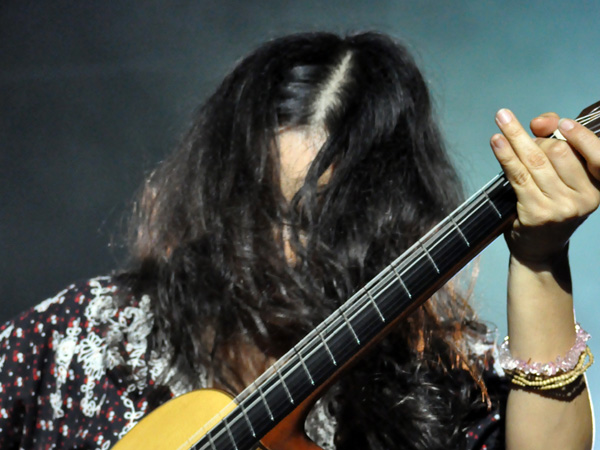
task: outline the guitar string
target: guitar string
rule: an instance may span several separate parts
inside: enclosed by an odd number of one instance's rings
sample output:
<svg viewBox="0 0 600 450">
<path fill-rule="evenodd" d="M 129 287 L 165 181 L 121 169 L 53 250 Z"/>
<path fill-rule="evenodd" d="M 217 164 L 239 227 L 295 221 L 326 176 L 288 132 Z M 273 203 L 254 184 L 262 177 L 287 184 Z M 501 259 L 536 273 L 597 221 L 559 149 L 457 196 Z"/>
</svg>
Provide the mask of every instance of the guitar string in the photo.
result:
<svg viewBox="0 0 600 450">
<path fill-rule="evenodd" d="M 585 123 L 583 122 L 591 117 L 592 117 L 600 115 L 600 106 L 597 107 L 589 112 L 588 114 L 584 115 L 581 116 L 576 119 L 575 120 L 581 123 Z"/>
<path fill-rule="evenodd" d="M 367 307 L 370 299 L 368 294 L 361 294 L 362 289 L 369 291 L 379 287 L 379 291 L 370 295 L 376 300 L 392 283 L 382 285 L 381 282 L 386 278 L 393 277 L 392 270 L 397 264 L 405 261 L 414 255 L 416 247 L 423 245 L 423 241 L 428 240 L 442 228 L 450 223 L 457 212 L 463 212 L 464 207 L 472 206 L 473 202 L 481 196 L 492 185 L 502 177 L 502 173 L 495 177 L 482 188 L 474 194 L 447 217 L 405 251 L 402 255 L 391 263 L 332 314 L 319 324 L 315 330 L 304 337 L 295 347 L 300 352 L 311 345 L 318 346 L 318 334 L 315 335 L 315 331 L 324 332 L 331 330 L 330 334 L 326 336 L 325 340 L 334 336 L 344 325 L 344 321 L 340 319 L 341 315 L 351 310 L 350 321 L 363 315 L 362 313 Z M 270 379 L 282 369 L 287 369 L 291 372 L 302 366 L 301 362 L 294 362 L 294 352 L 291 350 L 280 358 L 252 383 L 223 408 L 206 424 L 199 429 L 194 435 L 212 429 L 233 414 L 241 402 L 260 389 L 260 386 Z M 586 126 L 600 118 L 600 110 L 574 119 L 579 123 Z M 600 133 L 600 121 L 588 128 L 596 134 Z M 271 386 L 264 395 L 268 394 L 275 386 Z M 216 438 L 225 431 L 217 432 Z M 226 413 L 232 406 L 235 410 Z M 428 258 L 424 253 L 420 258 Z M 234 422 L 239 420 L 239 417 L 235 417 Z M 192 448 L 200 443 L 201 438 Z M 260 402 L 254 401 L 250 406 Z M 408 270 L 404 268 L 403 275 Z M 315 352 L 314 348 L 309 355 Z M 459 231 L 461 227 L 456 227 Z"/>
<path fill-rule="evenodd" d="M 590 115 L 585 121 L 583 121 L 579 122 L 583 125 L 586 125 L 592 122 L 598 118 L 599 116 L 600 118 L 600 112 Z"/>
</svg>

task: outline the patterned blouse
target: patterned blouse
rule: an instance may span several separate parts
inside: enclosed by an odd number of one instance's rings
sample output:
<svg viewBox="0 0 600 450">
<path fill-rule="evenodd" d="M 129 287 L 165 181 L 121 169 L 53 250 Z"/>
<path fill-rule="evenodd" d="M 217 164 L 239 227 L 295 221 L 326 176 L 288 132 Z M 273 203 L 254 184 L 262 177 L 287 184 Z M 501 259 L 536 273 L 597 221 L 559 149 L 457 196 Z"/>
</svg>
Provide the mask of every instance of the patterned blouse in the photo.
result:
<svg viewBox="0 0 600 450">
<path fill-rule="evenodd" d="M 0 449 L 83 449 L 108 450 L 141 420 L 148 411 L 148 397 L 160 376 L 169 388 L 171 396 L 175 397 L 189 391 L 190 387 L 174 381 L 174 373 L 166 373 L 167 361 L 148 349 L 148 339 L 153 323 L 149 297 L 145 296 L 127 306 L 118 306 L 116 300 L 117 286 L 107 277 L 93 279 L 81 284 L 71 286 L 4 325 L 0 330 Z M 326 450 L 333 450 L 334 418 L 319 401 L 308 418 L 306 426 L 309 437 Z M 500 427 L 500 415 L 493 413 L 467 433 L 470 448 L 486 449 L 487 436 Z M 201 385 L 207 386 L 206 377 L 201 377 Z M 124 373 L 123 366 L 129 367 L 132 373 Z"/>
</svg>

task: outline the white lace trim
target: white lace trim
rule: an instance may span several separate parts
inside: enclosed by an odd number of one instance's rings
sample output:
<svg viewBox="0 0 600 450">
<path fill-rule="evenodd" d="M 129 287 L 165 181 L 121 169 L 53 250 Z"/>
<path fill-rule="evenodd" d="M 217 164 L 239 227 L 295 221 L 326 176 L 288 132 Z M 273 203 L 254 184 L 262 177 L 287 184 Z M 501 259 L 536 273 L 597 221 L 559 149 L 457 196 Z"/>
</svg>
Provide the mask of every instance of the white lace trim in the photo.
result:
<svg viewBox="0 0 600 450">
<path fill-rule="evenodd" d="M 64 300 L 64 295 L 75 286 L 72 285 L 60 292 L 56 296 L 47 299 L 42 302 L 34 307 L 33 309 L 37 312 L 41 313 L 46 311 L 51 305 L 56 304 L 62 304 Z"/>
<path fill-rule="evenodd" d="M 56 384 L 55 392 L 49 394 L 54 419 L 64 417 L 62 388 L 69 375 L 69 368 L 75 354 L 85 374 L 84 382 L 79 389 L 83 397 L 80 402 L 82 413 L 89 418 L 99 413 L 106 397 L 96 393 L 96 385 L 105 375 L 107 371 L 123 363 L 127 363 L 133 370 L 134 384 L 128 388 L 121 398 L 127 408 L 131 410 L 134 404 L 127 396 L 136 389 L 141 389 L 146 385 L 148 369 L 144 358 L 147 347 L 147 339 L 152 326 L 152 315 L 150 309 L 150 299 L 145 295 L 137 307 L 129 306 L 120 312 L 112 296 L 117 287 L 112 286 L 103 286 L 101 282 L 105 277 L 89 280 L 90 292 L 93 296 L 88 302 L 84 312 L 87 323 L 82 339 L 81 319 L 74 320 L 62 334 L 55 331 L 52 338 L 56 364 L 55 368 Z M 62 291 L 56 297 L 46 300 L 35 309 L 44 313 L 50 305 L 63 302 L 66 291 Z M 129 430 L 145 412 L 145 405 L 141 411 L 127 412 Z M 107 326 L 106 338 L 99 336 L 92 328 L 100 325 Z M 118 349 L 118 343 L 126 342 L 127 361 L 124 361 Z M 100 449 L 108 448 L 111 444 L 107 441 L 98 443 Z"/>
<path fill-rule="evenodd" d="M 145 414 L 147 407 L 146 401 L 139 410 L 136 410 L 134 402 L 127 396 L 134 391 L 136 387 L 135 385 L 130 385 L 126 391 L 120 397 L 124 405 L 127 409 L 124 415 L 124 419 L 126 419 L 127 423 L 118 436 L 118 439 L 121 440 L 139 421 Z"/>
<path fill-rule="evenodd" d="M 493 360 L 493 370 L 500 376 L 504 376 L 504 371 L 499 362 L 498 335 L 498 329 L 496 326 L 489 324 L 487 334 L 481 339 L 475 339 L 467 337 L 467 345 L 471 355 L 482 356 L 486 355 L 491 357 Z"/>
<path fill-rule="evenodd" d="M 12 333 L 14 329 L 14 324 L 9 324 L 6 329 L 0 333 L 0 342 L 2 342 L 4 340 L 9 338 Z"/>
<path fill-rule="evenodd" d="M 5 330 L 0 333 L 0 342 L 9 338 L 12 333 L 14 326 L 12 323 L 5 328 Z M 6 355 L 2 355 L 0 359 L 0 372 L 1 372 L 5 363 L 6 359 Z M 2 385 L 0 382 L 0 392 L 2 392 Z"/>
<path fill-rule="evenodd" d="M 53 410 L 53 419 L 57 419 L 64 416 L 64 412 L 62 408 L 63 404 L 62 386 L 66 383 L 69 372 L 69 367 L 73 357 L 77 349 L 77 338 L 82 330 L 80 326 L 80 319 L 76 319 L 69 328 L 66 329 L 65 334 L 61 334 L 57 331 L 53 331 L 52 346 L 55 352 L 55 373 L 56 381 L 55 392 L 50 394 L 50 403 Z"/>
</svg>

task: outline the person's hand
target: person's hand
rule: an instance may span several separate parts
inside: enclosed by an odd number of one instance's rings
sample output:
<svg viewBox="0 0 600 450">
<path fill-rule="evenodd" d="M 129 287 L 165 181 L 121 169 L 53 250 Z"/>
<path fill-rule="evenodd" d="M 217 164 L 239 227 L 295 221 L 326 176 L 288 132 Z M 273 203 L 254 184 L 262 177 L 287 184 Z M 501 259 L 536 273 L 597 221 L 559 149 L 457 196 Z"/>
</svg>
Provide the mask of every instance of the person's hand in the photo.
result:
<svg viewBox="0 0 600 450">
<path fill-rule="evenodd" d="M 531 127 L 536 139 L 532 139 L 509 110 L 503 109 L 496 114 L 496 121 L 503 134 L 496 134 L 491 139 L 491 146 L 517 196 L 517 217 L 506 237 L 512 256 L 527 264 L 550 264 L 558 257 L 563 254 L 569 239 L 575 230 L 600 204 L 600 139 L 590 130 L 570 119 L 559 120 L 555 113 L 546 113 L 532 120 Z M 554 132 L 558 128 L 567 141 L 541 138 Z"/>
</svg>

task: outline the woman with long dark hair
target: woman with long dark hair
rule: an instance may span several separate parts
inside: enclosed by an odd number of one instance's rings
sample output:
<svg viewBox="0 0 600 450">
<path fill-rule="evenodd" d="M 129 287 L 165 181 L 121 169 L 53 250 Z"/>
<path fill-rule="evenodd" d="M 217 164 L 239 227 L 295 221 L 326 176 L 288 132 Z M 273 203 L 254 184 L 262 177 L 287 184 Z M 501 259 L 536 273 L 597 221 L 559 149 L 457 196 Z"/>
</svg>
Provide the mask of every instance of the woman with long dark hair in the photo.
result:
<svg viewBox="0 0 600 450">
<path fill-rule="evenodd" d="M 266 43 L 240 62 L 199 110 L 177 150 L 148 177 L 136 205 L 131 227 L 131 261 L 125 271 L 72 286 L 2 328 L 0 443 L 3 448 L 110 448 L 154 407 L 193 388 L 217 387 L 237 394 L 347 299 L 459 204 L 463 194 L 433 118 L 427 86 L 407 50 L 388 37 L 372 32 L 343 37 L 326 33 L 292 35 Z M 506 407 L 507 385 L 516 386 L 496 372 L 488 327 L 477 318 L 459 286 L 451 282 L 395 327 L 376 348 L 349 369 L 316 404 L 305 425 L 308 433 L 321 447 L 387 449 L 496 448 L 508 448 L 590 448 L 591 416 L 585 382 L 578 372 L 578 388 L 568 402 L 540 394 L 539 382 L 551 393 L 574 385 L 556 377 L 582 369 L 580 364 L 539 376 L 526 364 L 508 371 L 510 381 L 530 383 L 521 390 L 511 389 Z M 566 246 L 573 229 L 598 206 L 600 144 L 593 134 L 571 121 L 560 122 L 568 143 L 529 139 L 510 111 L 501 110 L 496 120 L 505 136 L 495 135 L 491 144 L 517 194 L 519 215 L 506 237 L 512 253 L 509 283 L 510 360 L 552 361 L 586 338 L 574 325 Z M 545 137 L 558 127 L 558 116 L 547 114 L 532 121 L 533 134 Z"/>
</svg>

